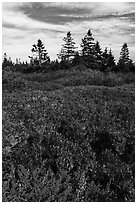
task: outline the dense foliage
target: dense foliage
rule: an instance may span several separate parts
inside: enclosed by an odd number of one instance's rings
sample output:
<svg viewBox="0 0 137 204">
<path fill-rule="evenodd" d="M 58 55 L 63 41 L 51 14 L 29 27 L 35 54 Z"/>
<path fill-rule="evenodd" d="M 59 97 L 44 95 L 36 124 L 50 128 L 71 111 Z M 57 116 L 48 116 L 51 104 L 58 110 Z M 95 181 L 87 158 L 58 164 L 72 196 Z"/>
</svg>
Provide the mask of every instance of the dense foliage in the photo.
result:
<svg viewBox="0 0 137 204">
<path fill-rule="evenodd" d="M 21 72 L 14 72 L 10 70 L 3 70 L 3 77 L 3 156 L 2 164 L 3 182 L 3 202 L 62 202 L 71 201 L 106 202 L 135 201 L 135 139 L 135 122 L 134 115 L 135 111 L 134 86 L 134 73 L 114 73 L 110 72 L 106 73 L 90 69 L 85 69 L 81 66 L 74 67 L 69 70 L 64 69 L 45 73 L 22 74 Z"/>
</svg>

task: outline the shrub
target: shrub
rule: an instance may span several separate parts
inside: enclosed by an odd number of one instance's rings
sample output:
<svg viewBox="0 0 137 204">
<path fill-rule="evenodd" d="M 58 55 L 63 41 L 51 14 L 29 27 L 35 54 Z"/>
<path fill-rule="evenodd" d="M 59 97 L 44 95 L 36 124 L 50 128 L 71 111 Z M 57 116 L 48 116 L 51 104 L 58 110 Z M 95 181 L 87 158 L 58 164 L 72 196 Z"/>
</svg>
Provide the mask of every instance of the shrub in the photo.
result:
<svg viewBox="0 0 137 204">
<path fill-rule="evenodd" d="M 68 87 L 52 91 L 46 91 L 39 88 L 41 83 L 37 82 L 37 90 L 34 86 L 36 82 L 30 81 L 35 90 L 18 91 L 10 93 L 6 91 L 3 94 L 3 167 L 3 201 L 8 202 L 12 201 L 19 202 L 57 202 L 61 201 L 80 202 L 130 202 L 135 200 L 135 145 L 134 132 L 135 128 L 134 113 L 134 85 L 127 85 L 110 87 L 104 86 L 79 86 Z M 80 76 L 81 72 L 71 70 L 68 77 L 72 77 Z M 16 77 L 12 73 L 8 73 L 10 78 L 14 81 L 16 79 L 20 79 L 20 73 L 16 73 Z M 54 78 L 57 79 L 58 73 L 63 77 L 68 71 L 61 70 L 55 73 Z M 83 75 L 95 74 L 97 80 L 98 72 L 84 70 Z M 52 88 L 52 81 L 49 81 L 49 88 Z M 117 75 L 112 74 L 111 78 Z M 119 77 L 124 75 L 117 74 Z M 102 73 L 101 78 L 105 75 Z M 50 78 L 52 76 L 46 75 Z"/>
</svg>

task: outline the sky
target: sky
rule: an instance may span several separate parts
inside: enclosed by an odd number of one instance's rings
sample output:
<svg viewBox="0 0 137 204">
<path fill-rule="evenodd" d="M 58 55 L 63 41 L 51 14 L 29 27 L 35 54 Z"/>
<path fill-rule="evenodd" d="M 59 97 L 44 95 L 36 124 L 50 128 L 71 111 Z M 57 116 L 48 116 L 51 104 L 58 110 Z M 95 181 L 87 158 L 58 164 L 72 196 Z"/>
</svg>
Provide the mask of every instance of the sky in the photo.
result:
<svg viewBox="0 0 137 204">
<path fill-rule="evenodd" d="M 29 61 L 28 57 L 31 53 L 32 45 L 37 43 L 37 39 L 41 39 L 45 46 L 52 61 L 53 60 L 57 59 L 57 55 L 60 51 L 61 47 L 63 43 L 63 38 L 66 37 L 67 32 L 70 31 L 74 40 L 79 50 L 82 39 L 86 34 L 89 29 L 91 29 L 94 39 L 99 42 L 103 51 L 105 47 L 111 48 L 113 54 L 117 62 L 122 45 L 126 42 L 128 45 L 130 56 L 133 61 L 135 60 L 135 2 L 49 2 L 2 2 L 2 51 L 3 55 L 6 51 L 8 57 L 10 57 L 14 62 L 16 58 L 20 58 L 22 62 L 23 61 Z"/>
</svg>

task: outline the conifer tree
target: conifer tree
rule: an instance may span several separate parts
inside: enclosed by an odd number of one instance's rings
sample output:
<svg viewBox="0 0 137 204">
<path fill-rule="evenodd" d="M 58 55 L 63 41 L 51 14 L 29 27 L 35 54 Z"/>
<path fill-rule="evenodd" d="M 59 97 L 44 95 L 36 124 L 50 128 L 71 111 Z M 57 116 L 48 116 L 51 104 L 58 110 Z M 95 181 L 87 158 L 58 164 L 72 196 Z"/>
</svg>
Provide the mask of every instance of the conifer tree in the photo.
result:
<svg viewBox="0 0 137 204">
<path fill-rule="evenodd" d="M 4 52 L 3 59 L 3 63 L 7 62 L 8 61 L 7 56 L 6 52 L 5 54 Z"/>
<path fill-rule="evenodd" d="M 77 47 L 75 47 L 75 41 L 74 43 L 73 39 L 71 35 L 71 32 L 69 32 L 71 31 L 67 32 L 67 36 L 63 38 L 64 43 L 65 42 L 62 46 L 60 53 L 57 55 L 59 59 L 63 60 L 61 61 L 67 60 L 65 61 L 69 61 L 74 58 L 76 51 L 75 51 Z"/>
<path fill-rule="evenodd" d="M 102 63 L 103 69 L 106 69 L 108 64 L 108 51 L 107 46 L 102 54 Z"/>
<path fill-rule="evenodd" d="M 111 50 L 110 48 L 108 55 L 108 66 L 109 68 L 113 68 L 115 65 L 115 60 Z"/>
<path fill-rule="evenodd" d="M 14 66 L 13 65 L 11 58 L 10 56 L 8 60 L 8 57 L 6 53 L 4 53 L 3 58 L 2 65 L 2 69 L 4 69 L 4 68 L 9 66 L 10 67 Z"/>
<path fill-rule="evenodd" d="M 84 65 L 84 61 L 83 58 L 78 51 L 77 51 L 74 58 L 72 63 L 74 66 L 77 65 Z"/>
<path fill-rule="evenodd" d="M 58 54 L 57 55 L 60 60 L 61 58 L 61 61 L 65 61 L 66 59 L 66 53 L 65 48 L 64 50 L 62 46 L 60 53 Z"/>
<path fill-rule="evenodd" d="M 32 50 L 31 48 L 32 53 L 32 57 L 29 56 L 29 59 L 30 57 L 32 61 L 36 61 L 37 60 L 40 67 L 42 65 L 40 64 L 50 61 L 50 58 L 49 58 L 47 50 L 46 50 L 44 45 L 40 39 L 38 39 L 37 44 L 34 44 Z"/>
<path fill-rule="evenodd" d="M 130 70 L 130 67 L 132 67 L 133 63 L 129 56 L 129 51 L 127 43 L 124 43 L 121 49 L 119 60 L 118 62 L 118 66 L 121 71 L 126 71 Z"/>
<path fill-rule="evenodd" d="M 109 53 L 107 48 L 107 46 L 102 54 L 102 71 L 105 71 L 109 69 L 110 70 L 114 68 L 115 64 L 115 60 L 111 50 L 110 48 Z"/>
<path fill-rule="evenodd" d="M 94 48 L 95 44 L 94 39 L 92 35 L 90 28 L 87 33 L 83 39 L 82 40 L 81 46 L 82 50 L 82 56 L 93 56 L 94 52 Z"/>
<path fill-rule="evenodd" d="M 95 45 L 94 46 L 94 55 L 96 66 L 99 70 L 100 69 L 102 64 L 102 52 L 101 47 L 98 41 L 97 41 Z"/>
<path fill-rule="evenodd" d="M 124 43 L 121 49 L 120 55 L 119 62 L 120 63 L 128 64 L 129 60 L 129 50 L 127 44 L 128 43 Z"/>
<path fill-rule="evenodd" d="M 91 30 L 89 29 L 87 33 L 83 39 L 82 38 L 81 49 L 82 47 L 81 54 L 83 59 L 85 63 L 86 67 L 90 68 L 95 69 L 97 68 L 97 64 L 95 60 L 95 45 L 94 38 L 93 38 Z"/>
</svg>

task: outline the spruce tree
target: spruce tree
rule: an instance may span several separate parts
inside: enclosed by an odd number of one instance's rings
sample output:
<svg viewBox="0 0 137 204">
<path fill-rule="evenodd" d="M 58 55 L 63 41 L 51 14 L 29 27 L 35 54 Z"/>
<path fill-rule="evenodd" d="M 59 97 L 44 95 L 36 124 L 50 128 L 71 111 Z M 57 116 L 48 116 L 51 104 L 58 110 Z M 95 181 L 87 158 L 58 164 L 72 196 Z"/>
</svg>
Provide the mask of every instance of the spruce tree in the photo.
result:
<svg viewBox="0 0 137 204">
<path fill-rule="evenodd" d="M 107 46 L 102 54 L 102 71 L 104 71 L 109 70 L 114 68 L 115 64 L 115 60 L 111 50 L 110 48 L 109 53 L 107 48 Z"/>
<path fill-rule="evenodd" d="M 91 30 L 89 29 L 87 33 L 83 39 L 82 38 L 81 49 L 82 49 L 81 52 L 82 57 L 86 66 L 86 67 L 94 69 L 98 68 L 96 67 L 97 65 L 95 59 L 95 45 L 94 38 L 93 38 Z"/>
<path fill-rule="evenodd" d="M 63 38 L 64 43 L 65 42 L 62 46 L 60 53 L 57 55 L 59 59 L 61 59 L 63 61 L 71 61 L 71 59 L 73 59 L 75 55 L 76 51 L 75 51 L 77 47 L 75 47 L 75 41 L 74 43 L 73 39 L 71 35 L 71 32 L 69 32 L 71 31 L 67 32 L 67 36 Z"/>
<path fill-rule="evenodd" d="M 3 58 L 3 63 L 9 61 L 7 59 L 7 55 L 8 54 L 4 53 Z"/>
<path fill-rule="evenodd" d="M 124 43 L 121 49 L 120 55 L 118 63 L 119 70 L 122 71 L 126 71 L 130 70 L 130 68 L 132 65 L 133 64 L 132 61 L 129 56 L 129 51 L 127 43 Z"/>
<path fill-rule="evenodd" d="M 4 52 L 2 64 L 2 69 L 5 69 L 5 67 L 12 67 L 13 65 L 11 58 L 9 56 L 9 60 L 7 54 L 5 53 Z"/>
<path fill-rule="evenodd" d="M 38 39 L 37 44 L 34 44 L 32 50 L 31 48 L 32 53 L 32 57 L 28 56 L 30 57 L 32 61 L 38 61 L 38 65 L 41 66 L 41 64 L 46 62 L 50 61 L 50 58 L 49 58 L 47 50 L 46 50 L 44 45 L 40 39 Z"/>
<path fill-rule="evenodd" d="M 129 50 L 127 44 L 128 43 L 124 43 L 121 49 L 120 55 L 119 62 L 120 63 L 128 64 L 129 60 Z"/>
<path fill-rule="evenodd" d="M 107 67 L 108 65 L 108 51 L 107 46 L 102 54 L 102 67 L 104 71 Z"/>
<path fill-rule="evenodd" d="M 108 66 L 109 68 L 113 68 L 115 65 L 115 60 L 111 50 L 110 48 L 108 55 Z"/>
<path fill-rule="evenodd" d="M 84 63 L 83 58 L 78 51 L 77 51 L 73 60 L 72 63 L 74 66 L 77 65 L 82 65 L 83 67 Z"/>
<path fill-rule="evenodd" d="M 87 33 L 83 39 L 82 40 L 81 46 L 82 50 L 82 56 L 93 56 L 94 52 L 94 48 L 95 44 L 94 39 L 92 35 L 90 28 Z"/>
<path fill-rule="evenodd" d="M 94 46 L 94 56 L 93 54 L 95 61 L 95 62 L 97 69 L 99 69 L 100 71 L 102 64 L 102 52 L 101 47 L 98 41 L 97 41 L 95 45 Z"/>
</svg>

